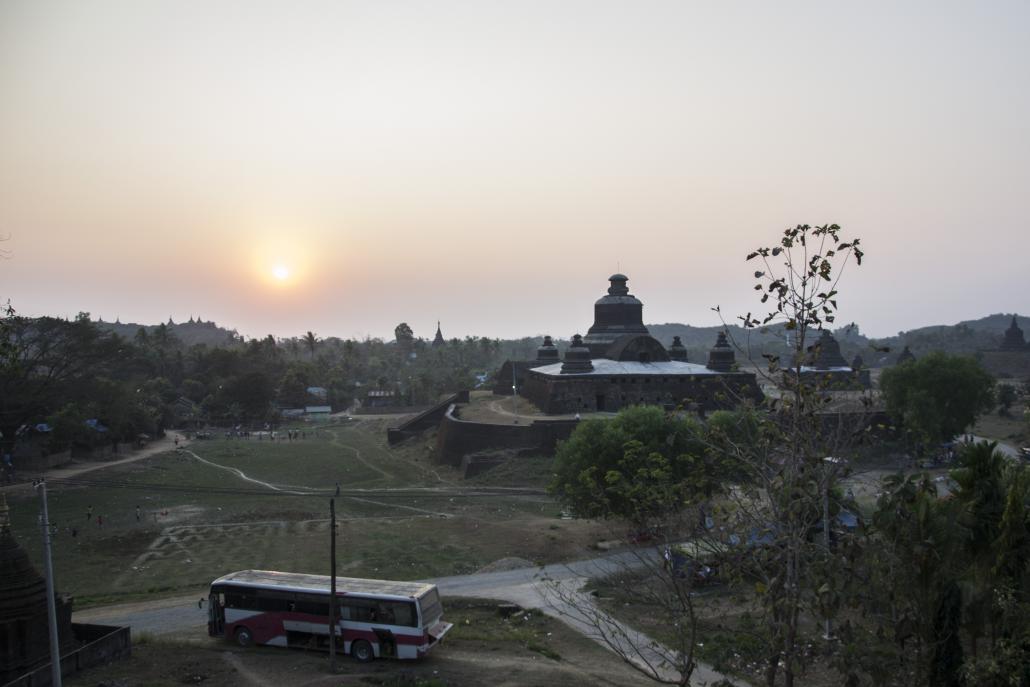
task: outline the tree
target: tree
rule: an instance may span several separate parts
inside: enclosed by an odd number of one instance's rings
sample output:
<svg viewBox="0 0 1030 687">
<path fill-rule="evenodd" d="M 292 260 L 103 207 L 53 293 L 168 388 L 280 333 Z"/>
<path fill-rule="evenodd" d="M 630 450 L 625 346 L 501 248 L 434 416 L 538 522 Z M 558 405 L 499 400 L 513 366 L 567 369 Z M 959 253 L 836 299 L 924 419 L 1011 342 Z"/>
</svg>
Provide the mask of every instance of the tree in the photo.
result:
<svg viewBox="0 0 1030 687">
<path fill-rule="evenodd" d="M 838 224 L 818 226 L 800 225 L 785 230 L 776 245 L 758 248 L 746 257 L 761 264 L 754 272 L 755 289 L 766 312 L 758 315 L 749 313 L 739 318 L 746 332 L 781 325 L 793 358 L 782 364 L 778 354 L 763 354 L 765 379 L 779 388 L 751 441 L 723 441 L 723 450 L 749 475 L 742 490 L 738 490 L 729 519 L 747 537 L 749 532 L 761 532 L 762 546 L 743 546 L 739 560 L 750 574 L 757 577 L 758 601 L 761 606 L 767 685 L 773 687 L 782 668 L 784 685 L 792 687 L 804 663 L 801 628 L 804 614 L 809 612 L 829 618 L 840 604 L 835 595 L 847 571 L 830 552 L 827 521 L 831 498 L 847 464 L 845 459 L 865 421 L 861 411 L 854 422 L 845 422 L 843 414 L 828 412 L 832 399 L 826 392 L 826 379 L 804 375 L 804 368 L 819 352 L 813 336 L 835 321 L 838 304 L 838 284 L 849 261 L 860 265 L 864 256 L 859 239 L 845 240 Z M 823 542 L 815 543 L 810 535 L 817 527 L 824 532 Z"/>
<path fill-rule="evenodd" d="M 20 427 L 33 421 L 39 422 L 51 412 L 55 412 L 86 392 L 86 383 L 118 357 L 126 344 L 113 335 L 102 332 L 85 317 L 80 317 L 71 322 L 55 318 L 28 318 L 17 316 L 10 310 L 0 321 L 0 396 L 0 428 L 4 453 L 12 453 Z"/>
<path fill-rule="evenodd" d="M 981 442 L 965 446 L 959 453 L 959 466 L 951 471 L 951 476 L 957 486 L 954 497 L 963 508 L 959 520 L 966 534 L 962 541 L 966 567 L 965 581 L 969 591 L 967 595 L 966 624 L 971 636 L 972 656 L 977 657 L 978 641 L 983 635 L 990 620 L 996 581 L 995 576 L 999 553 L 996 538 L 1000 529 L 1007 498 L 1007 457 L 997 450 L 997 442 Z"/>
<path fill-rule="evenodd" d="M 559 445 L 554 461 L 555 477 L 551 486 L 552 492 L 579 515 L 594 518 L 620 518 L 642 525 L 679 510 L 696 494 L 711 495 L 722 481 L 715 465 L 707 460 L 699 422 L 692 419 L 668 415 L 658 406 L 635 406 L 622 410 L 613 420 L 587 420 L 579 425 L 568 440 Z"/>
<path fill-rule="evenodd" d="M 307 331 L 303 338 L 304 345 L 308 348 L 311 361 L 313 360 L 316 346 L 319 341 L 317 337 L 312 331 Z"/>
<path fill-rule="evenodd" d="M 992 410 L 994 403 L 994 380 L 974 359 L 937 352 L 933 352 L 917 360 L 884 370 L 879 381 L 888 412 L 915 438 L 926 446 L 946 441 L 964 432 L 982 414 Z"/>
<path fill-rule="evenodd" d="M 402 356 L 407 358 L 412 350 L 414 339 L 413 330 L 405 321 L 396 326 L 394 331 L 395 335 L 395 340 Z"/>
<path fill-rule="evenodd" d="M 561 443 L 555 457 L 555 476 L 550 489 L 580 516 L 626 521 L 634 528 L 633 538 L 651 538 L 653 546 L 628 553 L 615 564 L 616 573 L 627 577 L 622 589 L 630 603 L 645 604 L 663 619 L 674 638 L 671 652 L 651 643 L 598 608 L 590 598 L 572 586 L 554 584 L 550 589 L 555 610 L 576 623 L 591 626 L 598 637 L 627 663 L 658 682 L 687 686 L 696 667 L 695 653 L 699 638 L 698 619 L 694 608 L 693 589 L 699 578 L 692 567 L 701 556 L 695 546 L 688 561 L 675 546 L 682 536 L 691 536 L 704 521 L 704 504 L 727 483 L 727 471 L 707 452 L 701 424 L 694 419 L 667 414 L 658 406 L 637 406 L 624 409 L 612 420 L 590 420 L 579 424 L 568 441 Z M 598 571 L 608 577 L 613 570 Z"/>
</svg>

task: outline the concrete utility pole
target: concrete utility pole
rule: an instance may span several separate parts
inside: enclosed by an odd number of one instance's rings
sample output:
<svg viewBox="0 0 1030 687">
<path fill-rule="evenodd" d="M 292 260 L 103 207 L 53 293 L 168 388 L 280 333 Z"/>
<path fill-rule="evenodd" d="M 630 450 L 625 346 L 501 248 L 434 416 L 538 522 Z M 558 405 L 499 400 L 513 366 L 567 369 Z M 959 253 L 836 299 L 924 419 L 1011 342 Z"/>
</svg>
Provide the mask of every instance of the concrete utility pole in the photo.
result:
<svg viewBox="0 0 1030 687">
<path fill-rule="evenodd" d="M 330 669 L 333 674 L 337 672 L 336 651 L 337 600 L 336 589 L 336 530 L 335 507 L 335 499 L 330 499 L 330 530 L 331 534 L 330 551 L 331 561 L 330 606 L 329 637 Z"/>
<path fill-rule="evenodd" d="M 43 538 L 45 575 L 47 598 L 51 668 L 51 678 L 53 687 L 62 687 L 62 680 L 60 662 L 60 647 L 56 614 L 56 603 L 51 550 L 50 525 L 48 513 L 47 497 L 45 481 L 41 480 L 34 485 L 41 495 L 41 511 L 40 522 Z"/>
<path fill-rule="evenodd" d="M 514 424 L 518 424 L 519 420 L 518 418 L 517 397 L 517 384 L 516 365 L 515 361 L 512 361 L 512 376 L 513 382 L 512 386 L 513 394 L 513 409 L 515 417 Z"/>
</svg>

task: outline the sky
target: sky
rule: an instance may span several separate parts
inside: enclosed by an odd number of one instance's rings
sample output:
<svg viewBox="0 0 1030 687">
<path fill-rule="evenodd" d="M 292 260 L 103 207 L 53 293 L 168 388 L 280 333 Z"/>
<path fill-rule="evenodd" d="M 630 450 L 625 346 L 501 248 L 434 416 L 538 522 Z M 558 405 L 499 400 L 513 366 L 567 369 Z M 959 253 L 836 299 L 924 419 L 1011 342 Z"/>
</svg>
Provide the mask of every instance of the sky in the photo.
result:
<svg viewBox="0 0 1030 687">
<path fill-rule="evenodd" d="M 430 2 L 295 1 L 0 0 L 0 279 L 0 296 L 25 315 L 91 315 L 141 324 L 200 317 L 252 336 L 391 336 L 399 321 L 430 338 L 439 319 L 446 337 L 584 334 L 611 272 L 625 272 L 649 322 L 718 325 L 717 305 L 727 319 L 759 308 L 747 254 L 795 224 L 837 223 L 866 247 L 862 267 L 848 266 L 840 286 L 840 322 L 854 321 L 873 337 L 1005 311 L 1030 314 L 1030 2 L 662 2 L 434 0 Z"/>
</svg>

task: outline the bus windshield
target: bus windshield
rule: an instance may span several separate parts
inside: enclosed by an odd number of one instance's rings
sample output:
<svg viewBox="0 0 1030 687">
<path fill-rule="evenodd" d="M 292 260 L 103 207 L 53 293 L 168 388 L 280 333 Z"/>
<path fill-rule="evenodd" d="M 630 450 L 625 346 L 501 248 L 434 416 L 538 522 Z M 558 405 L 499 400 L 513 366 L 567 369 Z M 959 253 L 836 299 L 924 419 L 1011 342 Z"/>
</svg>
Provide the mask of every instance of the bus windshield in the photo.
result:
<svg viewBox="0 0 1030 687">
<path fill-rule="evenodd" d="M 442 608 L 437 588 L 434 587 L 424 594 L 419 600 L 421 606 L 423 627 L 427 627 L 437 622 L 442 614 Z"/>
</svg>

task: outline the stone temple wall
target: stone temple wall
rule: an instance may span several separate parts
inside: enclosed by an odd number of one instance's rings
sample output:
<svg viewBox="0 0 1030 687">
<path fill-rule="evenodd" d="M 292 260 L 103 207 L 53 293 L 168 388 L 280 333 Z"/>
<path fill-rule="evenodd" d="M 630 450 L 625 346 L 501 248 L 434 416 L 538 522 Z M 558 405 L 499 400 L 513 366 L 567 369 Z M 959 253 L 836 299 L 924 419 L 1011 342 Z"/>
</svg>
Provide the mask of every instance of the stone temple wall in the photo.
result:
<svg viewBox="0 0 1030 687">
<path fill-rule="evenodd" d="M 980 355 L 981 364 L 989 373 L 998 378 L 1004 378 L 1024 380 L 1030 380 L 1030 351 L 983 351 Z"/>
<path fill-rule="evenodd" d="M 553 453 L 558 441 L 568 438 L 577 424 L 577 420 L 540 420 L 518 424 L 502 424 L 467 421 L 460 418 L 458 407 L 452 406 L 444 416 L 438 429 L 435 459 L 439 462 L 459 466 L 463 464 L 463 460 L 469 455 L 499 450 L 511 450 L 549 455 Z"/>
<path fill-rule="evenodd" d="M 763 397 L 752 373 L 731 373 L 716 375 L 677 375 L 673 376 L 649 375 L 608 377 L 583 375 L 551 376 L 529 373 L 523 388 L 524 395 L 546 414 L 569 414 L 600 411 L 615 412 L 632 405 L 647 404 L 678 407 L 686 407 L 693 404 L 705 411 L 734 407 L 742 397 L 758 402 Z"/>
</svg>

